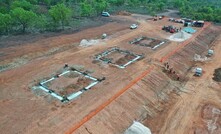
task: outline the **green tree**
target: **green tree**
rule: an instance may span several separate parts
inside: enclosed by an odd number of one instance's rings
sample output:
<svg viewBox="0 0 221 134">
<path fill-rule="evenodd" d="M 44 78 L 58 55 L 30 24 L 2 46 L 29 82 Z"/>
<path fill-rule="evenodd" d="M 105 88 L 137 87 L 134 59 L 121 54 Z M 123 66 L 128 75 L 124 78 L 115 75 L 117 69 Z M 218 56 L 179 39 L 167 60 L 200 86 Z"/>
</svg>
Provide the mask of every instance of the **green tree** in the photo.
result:
<svg viewBox="0 0 221 134">
<path fill-rule="evenodd" d="M 160 1 L 157 5 L 160 12 L 161 11 L 164 9 L 165 5 L 165 3 L 161 2 Z"/>
<path fill-rule="evenodd" d="M 24 9 L 27 10 L 32 10 L 34 7 L 34 5 L 33 5 L 29 2 L 25 0 L 20 0 L 22 1 L 14 1 L 11 6 L 11 9 L 14 9 L 19 7 Z"/>
<path fill-rule="evenodd" d="M 49 11 L 49 14 L 52 18 L 55 25 L 55 26 L 60 24 L 62 25 L 62 29 L 64 29 L 64 27 L 65 23 L 66 23 L 70 20 L 71 16 L 71 12 L 72 13 L 70 8 L 67 7 L 63 4 L 58 4 L 56 5 L 51 7 Z"/>
<path fill-rule="evenodd" d="M 128 2 L 129 6 L 133 7 L 140 6 L 140 1 L 138 0 L 128 0 Z"/>
<path fill-rule="evenodd" d="M 98 14 L 105 10 L 107 8 L 108 4 L 106 0 L 95 0 L 95 9 L 97 13 Z"/>
<path fill-rule="evenodd" d="M 22 32 L 24 33 L 29 26 L 31 26 L 35 20 L 37 16 L 34 12 L 30 11 L 27 11 L 22 8 L 18 7 L 19 8 L 16 8 L 11 11 L 11 15 L 14 21 L 17 25 L 21 25 L 22 27 Z"/>
<path fill-rule="evenodd" d="M 12 18 L 11 17 L 9 14 L 4 14 L 0 13 L 0 31 L 2 31 L 4 33 L 8 33 L 8 32 L 11 27 Z"/>
<path fill-rule="evenodd" d="M 47 27 L 49 23 L 48 23 L 47 19 L 48 20 L 46 16 L 42 14 L 43 15 L 40 15 L 37 17 L 35 22 L 34 23 L 35 28 L 39 30 L 41 32 L 45 31 L 48 27 Z"/>
<path fill-rule="evenodd" d="M 125 0 L 109 0 L 109 3 L 116 6 L 122 6 L 125 2 Z"/>
<path fill-rule="evenodd" d="M 80 4 L 81 8 L 81 16 L 89 16 L 93 14 L 94 10 L 90 3 L 84 2 L 83 2 Z"/>
</svg>

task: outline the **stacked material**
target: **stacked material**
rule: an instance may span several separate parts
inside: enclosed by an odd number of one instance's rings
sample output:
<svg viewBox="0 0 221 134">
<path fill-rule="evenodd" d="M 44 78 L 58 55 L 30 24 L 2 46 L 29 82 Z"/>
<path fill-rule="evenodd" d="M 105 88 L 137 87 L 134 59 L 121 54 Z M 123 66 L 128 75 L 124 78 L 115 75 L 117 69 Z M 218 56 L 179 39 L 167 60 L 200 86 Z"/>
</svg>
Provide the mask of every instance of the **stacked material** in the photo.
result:
<svg viewBox="0 0 221 134">
<path fill-rule="evenodd" d="M 126 130 L 124 134 L 151 134 L 151 133 L 150 129 L 146 127 L 142 124 L 136 121 L 134 121 L 132 125 Z"/>
<path fill-rule="evenodd" d="M 199 56 L 201 55 L 195 54 L 194 57 L 194 61 L 198 61 L 203 62 L 211 60 L 210 59 L 210 58 L 205 57 L 207 56 L 203 57 Z"/>
</svg>

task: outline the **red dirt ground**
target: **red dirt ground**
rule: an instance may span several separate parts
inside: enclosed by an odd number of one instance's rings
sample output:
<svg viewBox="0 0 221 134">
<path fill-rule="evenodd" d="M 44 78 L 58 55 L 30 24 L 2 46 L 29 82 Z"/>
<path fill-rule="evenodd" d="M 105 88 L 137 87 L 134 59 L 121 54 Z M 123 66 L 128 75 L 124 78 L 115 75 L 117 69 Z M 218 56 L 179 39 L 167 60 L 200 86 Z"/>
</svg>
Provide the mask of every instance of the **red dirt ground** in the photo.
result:
<svg viewBox="0 0 221 134">
<path fill-rule="evenodd" d="M 74 78 L 69 78 L 64 76 L 60 76 L 60 77 L 52 81 L 47 83 L 49 85 L 48 88 L 53 90 L 61 95 L 68 95 L 74 92 L 78 91 L 84 87 L 88 85 L 93 81 L 89 79 L 81 76 Z"/>
<path fill-rule="evenodd" d="M 66 132 L 70 132 L 78 134 L 87 134 L 88 132 L 96 134 L 105 133 L 110 134 L 119 133 L 123 133 L 126 128 L 131 125 L 133 120 L 139 120 L 149 127 L 154 134 L 182 134 L 193 133 L 199 125 L 206 129 L 205 125 L 201 121 L 201 108 L 206 104 L 212 104 L 220 109 L 221 105 L 220 84 L 212 80 L 213 70 L 221 66 L 220 60 L 221 54 L 217 53 L 212 57 L 213 61 L 207 64 L 199 65 L 203 67 L 206 73 L 200 78 L 190 77 L 188 82 L 184 83 L 173 81 L 164 74 L 161 67 L 160 59 L 179 47 L 180 43 L 174 42 L 164 45 L 154 51 L 148 48 L 129 44 L 129 41 L 139 36 L 157 37 L 165 39 L 172 34 L 161 31 L 161 26 L 172 24 L 165 19 L 161 21 L 147 21 L 141 17 L 137 19 L 132 16 L 117 16 L 115 17 L 129 22 L 136 21 L 139 23 L 139 28 L 131 31 L 128 23 L 112 23 L 102 26 L 85 30 L 78 33 L 53 37 L 26 44 L 0 49 L 4 54 L 0 58 L 3 62 L 1 64 L 10 63 L 14 58 L 22 56 L 30 56 L 29 61 L 25 64 L 0 73 L 0 133 L 15 134 L 13 133 L 32 134 L 46 133 L 49 134 L 61 134 Z M 86 69 L 90 69 L 94 70 L 93 76 L 98 77 L 106 76 L 106 80 L 100 83 L 77 99 L 68 103 L 64 104 L 52 99 L 48 95 L 42 96 L 38 96 L 30 89 L 36 82 L 51 75 L 64 66 L 65 62 L 71 65 L 83 65 Z M 125 50 L 129 50 L 139 54 L 143 53 L 145 58 L 129 66 L 125 69 L 120 69 L 102 65 L 93 64 L 92 61 L 95 54 L 113 46 L 117 46 Z M 113 33 L 109 38 L 102 43 L 91 47 L 83 48 L 76 46 L 82 38 L 94 38 L 105 32 Z M 71 131 L 75 126 L 98 108 L 105 104 L 109 104 L 87 121 L 82 124 L 76 131 Z M 67 49 L 53 54 L 47 55 L 47 51 L 54 48 L 72 44 L 76 44 Z M 196 48 L 192 50 L 187 47 L 183 53 L 191 55 L 200 48 L 200 52 L 207 49 L 203 47 Z M 139 78 L 141 74 L 154 66 L 154 69 L 137 82 L 133 80 Z M 220 36 L 218 41 L 214 42 L 214 51 L 221 51 Z M 182 67 L 191 66 L 186 60 L 183 65 L 178 66 L 178 61 L 173 56 L 172 58 L 177 64 L 177 68 L 184 70 Z M 120 92 L 123 93 L 109 103 L 109 99 Z M 209 29 L 216 30 L 221 28 L 213 26 Z M 176 26 L 181 27 L 181 24 L 175 24 Z M 127 89 L 124 93 L 121 89 Z M 199 44 L 194 46 L 201 46 Z"/>
</svg>

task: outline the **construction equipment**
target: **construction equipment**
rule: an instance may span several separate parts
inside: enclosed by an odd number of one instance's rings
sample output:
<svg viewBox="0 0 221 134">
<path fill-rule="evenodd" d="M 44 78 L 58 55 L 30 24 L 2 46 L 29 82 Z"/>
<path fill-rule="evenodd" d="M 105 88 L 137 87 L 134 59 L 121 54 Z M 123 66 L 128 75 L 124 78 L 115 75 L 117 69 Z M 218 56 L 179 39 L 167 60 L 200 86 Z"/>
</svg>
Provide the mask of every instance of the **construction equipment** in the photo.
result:
<svg viewBox="0 0 221 134">
<path fill-rule="evenodd" d="M 178 32 L 178 29 L 175 27 L 171 25 L 169 26 L 163 26 L 162 30 L 166 30 L 164 31 L 172 33 Z"/>
<path fill-rule="evenodd" d="M 185 21 L 181 19 L 176 19 L 175 22 L 178 23 L 182 23 L 182 25 Z"/>
<path fill-rule="evenodd" d="M 197 67 L 195 70 L 195 76 L 201 76 L 203 72 L 202 68 Z"/>
<path fill-rule="evenodd" d="M 157 21 L 157 17 L 154 17 L 153 21 Z"/>
<path fill-rule="evenodd" d="M 175 21 L 175 19 L 173 18 L 169 18 L 169 21 Z"/>
<path fill-rule="evenodd" d="M 192 26 L 192 23 L 190 22 L 185 22 L 184 25 L 184 27 L 188 27 Z"/>
<path fill-rule="evenodd" d="M 212 56 L 214 54 L 214 50 L 209 49 L 208 52 L 208 56 Z"/>
<path fill-rule="evenodd" d="M 193 24 L 193 26 L 198 27 L 203 27 L 204 25 L 204 21 L 194 21 Z"/>
<path fill-rule="evenodd" d="M 102 34 L 102 39 L 105 39 L 107 36 L 107 34 L 105 33 Z"/>
</svg>

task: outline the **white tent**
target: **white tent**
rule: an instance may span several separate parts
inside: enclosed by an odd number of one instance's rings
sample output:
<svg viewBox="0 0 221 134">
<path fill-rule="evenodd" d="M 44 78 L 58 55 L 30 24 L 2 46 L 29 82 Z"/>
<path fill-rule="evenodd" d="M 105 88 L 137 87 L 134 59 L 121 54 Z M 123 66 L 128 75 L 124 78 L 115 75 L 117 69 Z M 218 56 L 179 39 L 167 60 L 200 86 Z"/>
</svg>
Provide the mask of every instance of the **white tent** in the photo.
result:
<svg viewBox="0 0 221 134">
<path fill-rule="evenodd" d="M 123 133 L 126 134 L 151 134 L 151 133 L 150 129 L 145 126 L 142 124 L 136 121 L 134 121 L 132 125 Z"/>
</svg>

